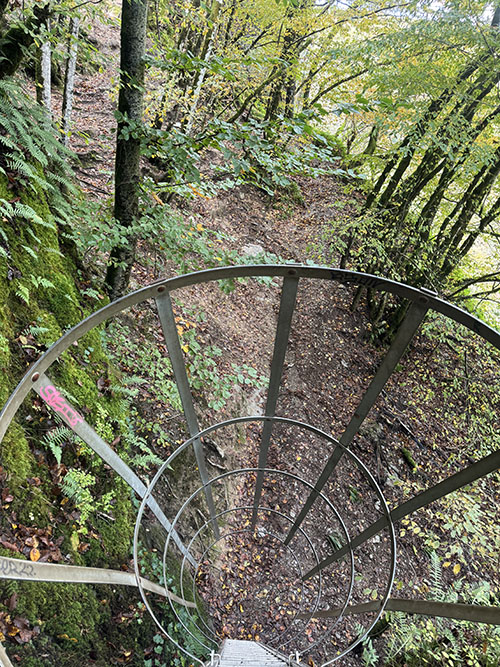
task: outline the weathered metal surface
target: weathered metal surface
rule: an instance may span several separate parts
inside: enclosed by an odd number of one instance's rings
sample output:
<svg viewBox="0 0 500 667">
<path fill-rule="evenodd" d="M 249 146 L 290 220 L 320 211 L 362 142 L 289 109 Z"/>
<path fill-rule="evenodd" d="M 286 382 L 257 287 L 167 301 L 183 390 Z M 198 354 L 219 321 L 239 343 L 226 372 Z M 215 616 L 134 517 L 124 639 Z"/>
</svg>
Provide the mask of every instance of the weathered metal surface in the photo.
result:
<svg viewBox="0 0 500 667">
<path fill-rule="evenodd" d="M 309 537 L 301 527 L 298 531 L 307 543 L 310 549 L 316 563 L 320 563 L 317 550 Z M 243 505 L 220 512 L 216 518 L 224 519 L 229 514 L 233 512 L 249 510 L 253 509 L 253 505 Z M 322 581 L 320 576 L 318 584 L 318 589 L 317 600 L 310 611 L 302 617 L 310 620 L 314 615 L 321 598 Z M 258 512 L 276 515 L 290 522 L 292 521 L 287 515 L 280 511 L 267 507 L 260 507 Z M 188 551 L 190 551 L 194 542 L 202 531 L 206 528 L 209 522 L 205 522 L 196 532 L 187 546 Z M 198 568 L 205 559 L 209 551 L 217 543 L 215 541 L 209 544 L 198 560 Z M 184 571 L 186 558 L 183 558 L 181 568 L 180 578 L 181 586 L 181 596 L 184 597 Z M 349 597 L 353 587 L 354 567 L 352 553 L 350 558 L 351 578 L 349 585 Z M 343 528 L 347 543 L 349 540 L 348 532 L 340 515 L 339 520 Z M 205 622 L 202 616 L 199 618 L 210 634 L 213 638 L 213 631 Z M 195 599 L 196 578 L 192 577 L 192 597 Z M 250 529 L 241 529 L 238 533 L 251 532 Z M 300 606 L 302 595 L 301 595 L 296 607 Z M 282 645 L 286 645 L 294 639 L 290 639 Z M 297 618 L 301 618 L 301 614 L 297 613 Z M 205 637 L 210 637 L 204 632 Z M 229 537 L 227 533 L 223 537 Z M 347 601 L 344 606 L 347 606 Z"/>
<path fill-rule="evenodd" d="M 219 663 L 220 667 L 287 667 L 288 662 L 274 654 L 258 643 L 253 641 L 237 640 L 231 640 L 229 639 L 224 642 L 221 653 L 221 658 Z"/>
<path fill-rule="evenodd" d="M 137 587 L 138 583 L 135 573 L 109 569 L 74 566 L 70 565 L 28 561 L 6 557 L 0 557 L 0 579 L 9 579 L 36 582 L 36 581 L 96 584 L 121 585 Z M 185 607 L 192 608 L 197 607 L 193 602 L 187 601 L 149 580 L 141 577 L 140 584 L 145 590 L 170 599 Z"/>
<path fill-rule="evenodd" d="M 144 497 L 147 487 L 121 458 L 95 431 L 83 418 L 80 414 L 54 385 L 46 375 L 42 375 L 32 383 L 32 387 L 46 403 L 50 407 L 51 407 L 66 424 L 70 428 L 97 454 L 121 476 L 134 490 L 140 498 Z M 170 523 L 154 498 L 150 496 L 149 506 L 167 531 L 171 529 Z M 182 553 L 191 559 L 177 533 L 174 533 L 173 538 Z"/>
<path fill-rule="evenodd" d="M 390 516 L 393 523 L 441 498 L 466 485 L 495 471 L 500 468 L 500 449 L 477 462 L 447 478 L 434 486 L 420 493 L 391 511 Z M 355 549 L 387 526 L 386 518 L 382 517 L 353 539 L 350 544 L 344 546 L 305 575 L 304 579 L 306 580 L 340 558 L 351 549 Z"/>
<path fill-rule="evenodd" d="M 0 641 L 0 666 L 3 667 L 13 667 L 13 665 L 8 656 L 6 652 L 2 643 Z"/>
<path fill-rule="evenodd" d="M 292 318 L 295 307 L 298 285 L 298 278 L 288 277 L 283 282 L 279 312 L 269 381 L 265 411 L 266 416 L 274 416 L 279 392 L 283 368 L 290 331 Z M 257 517 L 256 507 L 260 504 L 260 499 L 262 491 L 263 475 L 262 471 L 266 466 L 273 421 L 264 421 L 259 453 L 258 472 L 255 486 L 254 509 L 252 516 L 252 525 L 255 525 Z"/>
<path fill-rule="evenodd" d="M 389 597 L 394 579 L 396 560 L 396 544 L 394 531 L 388 507 L 381 491 L 372 475 L 359 458 L 352 452 L 343 446 L 330 435 L 308 424 L 287 418 L 281 417 L 270 417 L 261 415 L 235 418 L 210 426 L 183 443 L 165 462 L 156 474 L 148 488 L 148 493 L 154 493 L 155 486 L 163 475 L 168 472 L 177 457 L 199 437 L 203 438 L 216 430 L 230 425 L 246 423 L 256 421 L 264 422 L 269 420 L 275 423 L 282 423 L 308 431 L 324 439 L 331 445 L 341 447 L 345 455 L 356 467 L 362 471 L 376 495 L 389 530 L 390 566 L 386 584 L 381 599 L 381 606 L 375 617 L 371 619 L 367 632 L 373 627 L 383 612 L 385 602 Z M 147 498 L 147 494 L 141 504 L 138 514 L 134 536 L 134 560 L 137 576 L 141 575 L 138 564 L 139 530 Z M 200 662 L 194 655 L 178 645 L 174 638 L 169 636 L 168 630 L 163 627 L 161 621 L 155 614 L 149 603 L 147 597 L 143 594 L 143 600 L 154 620 L 171 641 L 188 655 L 195 662 Z M 195 491 L 186 500 L 171 522 L 172 529 L 176 528 L 177 523 L 191 502 L 203 491 L 203 486 Z M 266 469 L 270 475 L 283 475 L 301 482 L 312 491 L 313 485 L 291 473 L 282 470 Z M 247 472 L 258 472 L 257 468 L 246 468 L 227 472 L 210 479 L 211 485 L 236 473 Z M 364 634 L 333 660 L 339 659 L 364 639 Z M 327 497 L 321 494 L 322 499 L 335 513 L 337 511 Z M 168 534 L 164 552 L 167 553 L 170 536 Z M 192 634 L 179 617 L 178 619 L 190 635 Z M 350 591 L 344 603 L 346 607 L 349 602 Z M 174 613 L 176 609 L 172 606 Z M 323 665 L 331 664 L 328 662 Z"/>
<path fill-rule="evenodd" d="M 156 297 L 157 308 L 175 379 L 181 400 L 190 436 L 196 435 L 199 431 L 198 420 L 195 411 L 190 387 L 176 325 L 169 292 L 165 290 Z M 193 442 L 193 448 L 202 484 L 206 487 L 205 495 L 212 521 L 212 525 L 215 535 L 219 536 L 219 529 L 215 517 L 216 511 L 211 489 L 206 486 L 209 479 L 202 444 L 198 437 Z"/>
<path fill-rule="evenodd" d="M 421 301 L 412 304 L 395 337 L 386 355 L 369 385 L 339 442 L 345 447 L 349 446 L 361 425 L 383 389 L 417 331 L 428 310 L 427 303 L 427 297 L 421 297 Z M 286 539 L 287 545 L 291 540 L 295 532 L 309 512 L 317 496 L 318 491 L 322 489 L 343 455 L 344 450 L 340 447 L 336 447 L 326 464 L 317 481 L 313 491 L 306 501 Z"/>
<path fill-rule="evenodd" d="M 273 510 L 260 507 L 265 472 L 286 473 L 267 469 L 268 452 L 274 423 L 280 422 L 308 430 L 327 440 L 331 453 L 324 470 L 314 485 L 309 485 L 307 499 L 297 516 L 283 515 L 292 526 L 283 543 L 290 546 L 294 537 L 305 535 L 301 525 L 316 501 L 323 497 L 322 489 L 342 457 L 348 456 L 354 465 L 360 463 L 348 448 L 360 426 L 377 399 L 428 310 L 433 310 L 463 325 L 500 349 L 500 334 L 470 314 L 438 298 L 435 294 L 374 276 L 324 267 L 254 265 L 241 267 L 227 267 L 198 272 L 158 282 L 111 303 L 70 330 L 35 363 L 21 381 L 0 414 L 0 442 L 23 399 L 34 389 L 71 429 L 128 482 L 143 500 L 140 514 L 148 504 L 167 533 L 167 544 L 171 540 L 183 554 L 182 569 L 188 563 L 196 572 L 197 563 L 190 552 L 193 538 L 187 548 L 175 530 L 179 512 L 172 522 L 166 517 L 167 508 L 160 508 L 151 493 L 160 471 L 149 489 L 125 463 L 97 434 L 45 374 L 62 353 L 91 329 L 124 310 L 145 300 L 156 299 L 159 314 L 189 430 L 190 438 L 174 453 L 173 458 L 188 447 L 193 446 L 202 483 L 196 494 L 203 493 L 207 500 L 209 516 L 201 528 L 208 530 L 212 526 L 217 541 L 219 534 L 217 520 L 223 513 L 216 510 L 212 495 L 212 485 L 238 471 L 234 471 L 209 479 L 200 439 L 220 427 L 253 421 L 263 422 L 259 462 L 256 468 L 241 469 L 257 473 L 252 509 L 253 525 L 260 510 Z M 297 286 L 301 277 L 362 286 L 408 299 L 412 305 L 396 337 L 339 441 L 311 426 L 275 415 L 284 361 L 296 299 Z M 284 278 L 264 415 L 239 418 L 216 424 L 200 432 L 171 305 L 171 292 L 208 281 L 265 276 Z M 500 610 L 493 607 L 444 603 L 424 600 L 400 600 L 389 597 L 395 569 L 395 540 L 393 523 L 436 500 L 500 468 L 500 452 L 495 452 L 419 494 L 390 512 L 377 485 L 368 471 L 366 475 L 381 504 L 380 517 L 358 535 L 350 539 L 346 528 L 344 545 L 321 562 L 316 556 L 314 568 L 304 574 L 304 579 L 320 576 L 323 569 L 348 555 L 351 565 L 351 578 L 354 572 L 354 550 L 382 530 L 389 530 L 391 550 L 391 571 L 381 601 L 350 604 L 352 585 L 342 605 L 320 611 L 317 604 L 304 615 L 304 620 L 317 617 L 341 619 L 345 615 L 370 612 L 376 615 L 372 627 L 384 609 L 465 619 L 478 622 L 499 623 Z M 3 558 L 0 562 L 0 569 L 12 569 L 12 578 L 32 580 L 108 582 L 138 585 L 143 595 L 147 591 L 165 595 L 163 587 L 142 578 L 137 570 L 137 535 L 139 516 L 134 539 L 136 578 L 129 573 L 92 570 L 77 574 L 74 566 L 35 563 Z M 170 605 L 183 604 L 193 609 L 194 605 L 170 594 Z M 345 651 L 323 665 L 329 665 L 354 647 L 352 643 Z M 10 665 L 0 644 L 0 663 Z M 282 656 L 272 655 L 279 660 L 269 664 L 281 664 Z M 178 648 L 188 655 L 185 649 L 177 644 Z"/>
<path fill-rule="evenodd" d="M 428 307 L 458 322 L 479 335 L 500 350 L 500 333 L 469 313 L 435 296 L 427 291 L 405 285 L 394 281 L 352 271 L 322 267 L 275 265 L 249 265 L 247 266 L 224 267 L 196 272 L 160 281 L 129 294 L 107 305 L 72 328 L 50 347 L 39 360 L 32 365 L 8 400 L 0 414 L 0 441 L 18 408 L 31 389 L 31 377 L 35 372 L 44 373 L 56 359 L 76 341 L 93 328 L 124 310 L 144 301 L 155 297 L 166 289 L 171 291 L 206 282 L 243 277 L 286 277 L 292 275 L 298 278 L 329 280 L 345 284 L 368 286 L 377 291 L 385 291 L 417 303 L 422 297 L 428 298 Z"/>
<path fill-rule="evenodd" d="M 473 622 L 500 625 L 500 607 L 480 605 L 472 605 L 460 603 L 449 603 L 431 600 L 389 598 L 385 606 L 385 611 L 397 611 L 412 614 L 435 616 L 458 620 L 465 620 Z M 315 613 L 314 618 L 325 618 L 336 617 L 343 613 L 348 614 L 360 614 L 380 610 L 380 604 L 377 600 L 365 603 L 349 606 L 342 613 L 342 608 L 338 607 L 320 611 Z"/>
</svg>

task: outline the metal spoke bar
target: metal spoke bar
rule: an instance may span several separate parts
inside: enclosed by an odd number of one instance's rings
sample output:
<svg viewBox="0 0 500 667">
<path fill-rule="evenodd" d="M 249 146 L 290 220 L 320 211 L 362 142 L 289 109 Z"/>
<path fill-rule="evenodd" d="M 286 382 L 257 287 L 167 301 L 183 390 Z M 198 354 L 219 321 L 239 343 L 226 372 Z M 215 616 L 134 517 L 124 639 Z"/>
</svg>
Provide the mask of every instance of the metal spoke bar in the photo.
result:
<svg viewBox="0 0 500 667">
<path fill-rule="evenodd" d="M 277 515 L 291 523 L 292 519 L 287 515 L 280 511 L 266 507 L 259 507 L 259 512 Z M 301 527 L 299 530 L 301 534 L 307 542 L 316 562 L 320 563 L 317 551 L 308 535 Z M 217 518 L 233 513 L 252 509 L 253 506 L 249 506 L 243 505 L 224 510 L 217 515 Z M 187 547 L 190 552 L 194 542 L 201 534 L 207 526 L 209 522 L 205 522 L 197 531 L 193 536 Z M 321 592 L 322 581 L 320 576 L 318 584 L 318 595 L 312 611 L 308 612 L 309 618 L 313 617 L 321 596 Z M 204 563 L 207 553 L 215 546 L 216 540 L 210 544 L 199 557 L 196 570 L 199 569 L 200 563 Z M 181 596 L 184 596 L 184 585 L 183 585 L 185 566 L 185 558 L 183 558 L 180 573 L 180 588 Z M 225 539 L 231 535 L 239 533 L 252 532 L 252 528 L 248 528 L 223 534 L 220 539 Z M 353 560 L 351 557 L 351 584 L 350 591 L 344 606 L 347 606 L 354 580 L 354 567 Z M 192 579 L 192 591 L 193 599 L 195 598 L 196 574 Z M 200 619 L 207 629 L 211 632 L 204 620 L 201 614 Z M 296 613 L 293 623 L 301 616 Z M 302 591 L 298 605 L 300 605 L 303 597 Z M 294 551 L 287 547 L 287 549 L 295 556 Z M 284 645 L 288 644 L 293 638 L 292 636 Z M 166 553 L 164 553 L 164 566 L 166 559 Z M 347 528 L 342 524 L 346 531 L 348 537 Z M 303 571 L 299 563 L 300 572 Z M 282 543 L 284 541 L 276 536 Z M 164 579 L 166 573 L 164 568 Z"/>
<path fill-rule="evenodd" d="M 0 644 L 0 665 L 2 665 L 2 667 L 13 667 L 13 665 L 11 661 L 10 661 L 1 641 Z"/>
<path fill-rule="evenodd" d="M 420 493 L 391 511 L 390 516 L 393 523 L 438 499 L 447 495 L 500 468 L 500 449 L 487 456 L 463 470 L 458 472 L 425 491 Z M 332 563 L 341 558 L 348 552 L 355 549 L 385 528 L 389 524 L 385 515 L 371 525 L 347 544 L 316 566 L 305 575 L 304 580 L 308 579 Z"/>
<path fill-rule="evenodd" d="M 138 547 L 140 527 L 145 507 L 149 494 L 153 493 L 156 485 L 178 456 L 187 448 L 191 446 L 194 440 L 198 437 L 202 438 L 219 429 L 236 424 L 248 423 L 254 421 L 258 422 L 269 420 L 307 430 L 326 440 L 329 444 L 338 445 L 338 441 L 328 434 L 308 424 L 284 417 L 268 417 L 260 415 L 233 418 L 210 426 L 186 441 L 176 449 L 157 472 L 148 488 L 147 495 L 142 501 L 138 512 L 134 534 L 134 565 L 138 576 L 140 575 L 138 560 Z M 396 560 L 396 543 L 393 525 L 388 507 L 383 495 L 373 476 L 359 458 L 351 450 L 346 449 L 345 454 L 362 472 L 377 496 L 386 518 L 389 532 L 390 560 L 390 570 L 384 592 L 381 599 L 383 607 L 390 594 L 394 579 Z M 157 626 L 167 635 L 174 644 L 195 662 L 200 662 L 185 647 L 181 647 L 162 625 L 161 621 L 156 615 L 143 591 L 139 588 L 144 602 Z M 234 474 L 258 472 L 256 468 L 243 468 L 222 473 L 209 481 L 212 485 Z M 201 491 L 204 487 L 200 487 L 187 498 L 173 520 L 171 525 L 173 530 L 186 508 Z M 268 468 L 267 472 L 272 475 L 282 475 L 300 482 L 312 490 L 312 484 L 292 473 Z M 363 640 L 362 636 L 331 661 L 324 663 L 323 667 L 345 655 Z M 321 498 L 334 512 L 338 516 L 337 512 L 329 499 L 321 493 Z M 366 633 L 373 627 L 383 612 L 382 607 L 377 613 Z M 168 534 L 165 550 L 168 550 L 168 544 L 172 534 Z M 352 564 L 353 554 L 350 550 L 350 558 Z"/>
<path fill-rule="evenodd" d="M 158 312 L 177 387 L 179 392 L 190 437 L 200 432 L 197 416 L 195 410 L 183 355 L 176 326 L 170 295 L 165 288 L 156 298 Z M 218 525 L 215 519 L 216 511 L 211 488 L 208 485 L 209 479 L 202 444 L 199 438 L 193 440 L 193 447 L 201 480 L 205 488 L 205 495 L 215 536 L 219 537 L 220 533 Z"/>
<path fill-rule="evenodd" d="M 223 535 L 220 539 L 224 539 L 238 534 L 247 533 L 252 533 L 253 529 L 250 527 L 244 529 L 234 530 Z M 299 559 L 290 547 L 286 548 L 292 555 L 296 562 L 300 572 L 302 571 Z M 206 553 L 216 545 L 219 540 L 215 540 L 203 554 L 202 559 L 205 557 Z M 269 642 L 275 642 L 279 640 L 281 636 L 288 632 L 289 628 L 287 628 L 277 637 Z M 268 532 L 268 535 L 281 542 L 283 541 L 277 535 L 272 532 Z M 298 613 L 296 612 L 290 622 L 290 626 L 296 622 L 298 618 Z M 183 623 L 181 618 L 177 618 L 185 628 L 189 634 L 193 635 Z M 211 640 L 199 626 L 196 627 L 200 630 L 204 636 Z M 290 641 L 293 641 L 294 637 L 287 641 L 284 645 Z M 181 570 L 181 576 L 183 571 Z M 204 527 L 206 527 L 205 523 Z M 204 623 L 205 627 L 206 623 Z"/>
<path fill-rule="evenodd" d="M 348 447 L 368 413 L 371 409 L 417 331 L 428 310 L 428 297 L 422 296 L 419 303 L 412 303 L 386 355 L 369 385 L 349 423 L 339 441 L 344 447 Z M 344 448 L 336 447 L 326 464 L 315 485 L 313 490 L 298 515 L 284 543 L 289 544 L 299 526 L 307 515 L 315 500 L 344 454 Z"/>
<path fill-rule="evenodd" d="M 362 466 L 349 449 L 350 443 L 380 394 L 428 309 L 451 319 L 500 349 L 500 333 L 466 312 L 440 299 L 433 293 L 375 276 L 339 269 L 293 265 L 248 265 L 206 270 L 158 281 L 110 303 L 69 330 L 34 363 L 19 383 L 0 413 L 0 443 L 23 401 L 33 387 L 70 428 L 115 470 L 142 498 L 139 517 L 150 507 L 166 531 L 167 537 L 184 555 L 183 565 L 196 563 L 175 530 L 177 517 L 171 524 L 155 500 L 152 486 L 165 468 L 161 468 L 149 488 L 95 432 L 45 375 L 48 369 L 74 343 L 91 330 L 127 309 L 148 300 L 155 298 L 191 438 L 174 453 L 173 458 L 191 444 L 196 452 L 201 479 L 200 496 L 207 496 L 206 528 L 210 529 L 215 511 L 210 489 L 215 480 L 208 480 L 202 445 L 202 437 L 219 427 L 254 420 L 263 422 L 258 468 L 243 470 L 257 472 L 253 524 L 257 518 L 264 481 L 258 479 L 266 466 L 274 422 L 278 421 L 307 429 L 326 437 L 330 458 L 318 481 L 308 486 L 307 500 L 285 540 L 286 546 L 301 528 L 301 521 L 318 497 L 323 498 L 322 491 L 342 456 L 350 456 L 352 463 Z M 409 300 L 412 305 L 392 344 L 339 441 L 307 425 L 275 416 L 280 384 L 299 278 L 323 280 L 363 287 Z M 281 277 L 283 283 L 265 411 L 265 415 L 229 420 L 200 432 L 170 300 L 171 291 L 205 283 L 246 277 Z M 368 472 L 368 478 L 380 501 L 384 513 L 366 529 L 326 559 L 304 576 L 305 580 L 316 574 L 321 577 L 323 569 L 348 553 L 353 560 L 353 550 L 386 528 L 391 544 L 391 565 L 387 586 L 381 600 L 348 606 L 344 609 L 336 608 L 315 613 L 336 616 L 339 623 L 344 614 L 373 612 L 375 623 L 385 609 L 499 624 L 500 611 L 496 608 L 418 600 L 401 600 L 389 597 L 395 569 L 395 539 L 393 522 L 500 468 L 500 452 L 495 452 L 403 503 L 390 512 L 380 491 Z M 135 584 L 130 579 L 130 573 L 103 570 L 103 577 L 127 577 L 130 581 L 125 585 L 137 585 L 156 624 L 161 625 L 146 600 L 153 602 L 150 592 L 167 595 L 162 586 L 141 578 L 137 560 L 139 522 L 134 533 Z M 32 576 L 10 576 L 1 573 L 12 567 L 42 569 L 48 578 L 48 568 L 58 568 L 47 581 L 66 576 L 60 568 L 72 567 L 71 581 L 75 581 L 75 567 L 2 558 L 0 562 L 0 578 L 36 579 Z M 327 666 L 344 655 L 363 639 L 362 637 L 322 666 Z M 0 664 L 11 665 L 0 643 Z M 167 323 L 173 333 L 170 340 L 165 332 Z M 179 602 L 194 605 L 173 597 L 171 603 Z M 94 572 L 86 569 L 85 576 L 92 577 Z M 193 663 L 202 664 L 200 660 L 191 655 Z M 191 654 L 174 641 L 180 651 Z"/>
<path fill-rule="evenodd" d="M 299 278 L 293 277 L 285 277 L 283 283 L 274 347 L 265 411 L 265 415 L 273 417 L 275 413 L 283 368 L 289 338 L 292 317 L 295 307 Z M 253 511 L 251 523 L 254 528 L 257 520 L 257 509 L 260 504 L 264 474 L 263 469 L 267 468 L 267 458 L 273 426 L 273 422 L 265 421 L 263 426 L 258 465 L 259 470 L 256 480 Z"/>
<path fill-rule="evenodd" d="M 413 614 L 436 616 L 458 620 L 464 620 L 481 623 L 500 625 L 500 607 L 487 606 L 458 603 L 450 603 L 428 600 L 389 598 L 384 608 L 387 611 L 398 611 Z M 345 609 L 344 614 L 358 614 L 379 611 L 381 606 L 379 601 L 365 603 L 349 606 Z M 343 608 L 337 607 L 331 609 L 318 612 L 314 614 L 313 618 L 327 618 L 340 616 Z M 299 618 L 306 615 L 299 614 Z"/>
<path fill-rule="evenodd" d="M 146 495 L 147 487 L 123 460 L 95 431 L 54 385 L 48 377 L 42 374 L 33 381 L 32 387 L 41 398 L 58 416 L 72 430 L 97 454 L 123 478 L 142 499 Z M 149 497 L 148 505 L 168 533 L 171 531 L 171 524 L 153 497 Z M 174 531 L 173 538 L 176 544 L 184 555 L 192 562 L 192 556 L 188 553 L 177 532 Z"/>
<path fill-rule="evenodd" d="M 34 562 L 6 557 L 0 557 L 0 579 L 70 583 L 74 583 L 139 586 L 135 573 L 102 568 L 85 567 L 41 562 Z M 193 602 L 187 601 L 169 591 L 163 586 L 156 584 L 145 578 L 141 577 L 140 584 L 143 588 L 157 595 L 168 598 L 185 607 L 197 607 Z"/>
</svg>

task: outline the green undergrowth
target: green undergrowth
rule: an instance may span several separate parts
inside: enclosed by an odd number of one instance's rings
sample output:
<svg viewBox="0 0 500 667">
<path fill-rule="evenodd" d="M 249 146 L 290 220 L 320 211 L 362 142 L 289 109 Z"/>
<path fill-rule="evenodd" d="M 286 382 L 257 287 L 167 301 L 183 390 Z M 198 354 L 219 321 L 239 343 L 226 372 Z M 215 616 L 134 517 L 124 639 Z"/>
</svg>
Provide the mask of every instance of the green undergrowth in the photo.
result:
<svg viewBox="0 0 500 667">
<path fill-rule="evenodd" d="M 374 651 L 375 661 L 364 664 L 382 664 L 392 667 L 402 666 L 407 667 L 436 666 L 453 667 L 460 665 L 471 667 L 495 667 L 500 662 L 500 628 L 493 625 L 479 624 L 466 621 L 456 621 L 437 617 L 435 618 L 394 612 L 387 615 L 391 628 L 391 633 L 385 649 L 384 659 L 380 661 Z M 469 604 L 486 605 L 498 605 L 498 598 L 487 581 L 472 585 L 460 578 L 449 588 L 443 580 L 442 564 L 436 552 L 430 552 L 428 586 L 428 599 L 452 603 L 464 601 Z"/>
<path fill-rule="evenodd" d="M 68 164 L 71 156 L 54 138 L 37 110 L 14 84 L 0 84 L 0 368 L 0 403 L 1 407 L 31 364 L 62 334 L 105 303 L 75 260 L 74 245 L 66 238 L 71 206 L 81 195 L 72 183 Z M 52 414 L 33 391 L 23 403 L 0 446 L 0 471 L 8 499 L 2 506 L 0 529 L 4 541 L 23 549 L 20 526 L 33 532 L 38 529 L 50 541 L 61 538 L 59 561 L 85 566 L 121 568 L 129 563 L 135 512 L 131 490 L 111 469 Z M 149 618 L 138 606 L 138 591 L 116 587 L 1 581 L 0 586 L 0 615 L 27 618 L 31 628 L 41 629 L 28 643 L 6 642 L 7 651 L 27 667 L 85 664 L 108 665 L 122 653 L 128 664 L 144 665 L 144 652 L 155 633 Z M 115 441 L 116 450 L 133 468 L 134 454 L 127 436 L 127 404 L 100 385 L 115 374 L 102 341 L 102 330 L 94 329 L 66 351 L 46 373 L 70 402 L 108 443 Z M 0 556 L 22 557 L 21 553 L 1 546 Z M 132 609 L 134 613 L 125 623 L 115 619 Z M 38 548 L 43 556 L 44 543 Z"/>
<path fill-rule="evenodd" d="M 100 667 L 107 667 L 118 659 L 126 660 L 126 664 L 142 667 L 144 663 L 145 639 L 151 644 L 156 631 L 153 621 L 145 611 L 144 605 L 137 601 L 137 592 L 127 587 L 111 587 L 76 584 L 21 583 L 10 582 L 20 601 L 15 615 L 27 618 L 32 625 L 38 625 L 42 631 L 31 642 L 22 646 L 8 645 L 9 655 L 21 657 L 21 664 L 30 667 L 73 667 L 77 664 L 91 664 Z M 36 599 L 31 592 L 35 587 L 37 594 Z"/>
</svg>

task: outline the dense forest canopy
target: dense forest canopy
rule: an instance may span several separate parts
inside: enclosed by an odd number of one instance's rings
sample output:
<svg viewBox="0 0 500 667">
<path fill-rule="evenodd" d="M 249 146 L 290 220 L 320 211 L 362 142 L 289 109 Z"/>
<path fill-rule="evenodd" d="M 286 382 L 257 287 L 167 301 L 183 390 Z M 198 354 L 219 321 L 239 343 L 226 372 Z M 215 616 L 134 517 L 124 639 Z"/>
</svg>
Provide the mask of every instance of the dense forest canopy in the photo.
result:
<svg viewBox="0 0 500 667">
<path fill-rule="evenodd" d="M 303 262 L 372 273 L 432 291 L 498 327 L 500 320 L 500 6 L 481 0 L 408 1 L 214 0 L 149 0 L 31 1 L 0 0 L 0 393 L 0 408 L 30 364 L 69 328 L 107 302 L 152 279 L 225 264 Z M 136 501 L 125 484 L 36 399 L 23 406 L 0 446 L 1 501 L 0 556 L 128 570 Z M 159 351 L 145 352 L 147 338 L 157 341 L 153 316 L 132 314 L 105 328 L 93 330 L 53 369 L 57 380 L 95 429 L 146 482 L 174 445 L 185 438 L 181 402 L 170 368 Z M 420 430 L 450 424 L 428 449 L 429 468 L 451 472 L 497 449 L 498 355 L 490 351 L 482 360 L 477 342 L 438 318 L 428 318 L 416 349 L 417 371 L 405 372 L 396 402 L 388 403 L 360 436 L 380 471 L 381 429 L 397 423 L 422 458 L 426 440 Z M 44 584 L 39 594 L 21 582 L 0 587 L 0 638 L 26 666 L 90 664 L 185 665 L 187 660 L 166 643 L 133 594 Z M 400 534 L 411 532 L 431 561 L 432 594 L 445 598 L 441 579 L 475 562 L 472 574 L 447 597 L 499 606 L 498 582 L 488 583 L 494 569 L 500 542 L 491 510 L 498 496 L 498 477 L 444 501 L 435 527 L 427 516 L 426 532 L 408 518 Z M 495 665 L 500 658 L 500 634 L 466 625 L 408 623 L 395 614 L 382 658 L 367 639 L 357 665 Z M 208 415 L 219 414 L 247 388 L 259 396 L 267 370 L 238 357 L 225 367 L 221 348 L 210 339 L 204 314 L 175 302 L 175 322 L 193 393 Z M 347 326 L 369 359 L 390 343 L 409 309 L 404 300 L 360 286 L 346 296 Z M 397 502 L 427 486 L 406 440 L 396 448 L 409 470 L 391 483 Z M 260 209 L 275 212 L 276 227 L 301 217 L 295 245 L 269 249 Z M 78 109 L 95 80 L 103 85 L 94 128 L 82 127 Z M 262 234 L 248 243 L 240 231 L 254 214 Z M 405 595 L 427 586 L 421 570 L 412 582 L 398 581 Z M 152 416 L 159 410 L 176 435 L 168 438 Z M 395 405 L 403 405 L 414 421 L 395 416 Z M 442 542 L 443 525 L 453 533 L 452 548 Z M 416 397 L 424 399 L 425 411 L 412 413 Z M 185 631 L 172 620 L 172 632 L 181 639 Z M 112 139 L 104 135 L 100 122 L 114 128 Z M 425 394 L 418 384 L 423 377 L 432 384 Z M 219 299 L 205 296 L 217 314 Z M 150 403 L 137 404 L 143 387 Z M 96 25 L 112 46 L 95 37 Z M 103 168 L 91 172 L 85 173 L 86 162 Z M 356 392 L 345 375 L 345 390 Z M 224 294 L 236 287 L 225 282 Z"/>
</svg>

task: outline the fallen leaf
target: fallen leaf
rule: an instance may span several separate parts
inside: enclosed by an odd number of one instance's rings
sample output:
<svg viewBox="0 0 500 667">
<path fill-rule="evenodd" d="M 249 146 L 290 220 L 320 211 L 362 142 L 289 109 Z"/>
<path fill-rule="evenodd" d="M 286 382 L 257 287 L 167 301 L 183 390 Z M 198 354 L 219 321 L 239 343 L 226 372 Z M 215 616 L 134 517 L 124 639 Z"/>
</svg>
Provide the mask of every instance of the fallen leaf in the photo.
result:
<svg viewBox="0 0 500 667">
<path fill-rule="evenodd" d="M 41 555 L 39 550 L 35 547 L 31 549 L 29 556 L 31 561 L 35 562 L 39 560 Z"/>
</svg>

